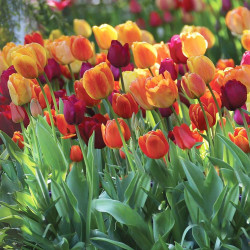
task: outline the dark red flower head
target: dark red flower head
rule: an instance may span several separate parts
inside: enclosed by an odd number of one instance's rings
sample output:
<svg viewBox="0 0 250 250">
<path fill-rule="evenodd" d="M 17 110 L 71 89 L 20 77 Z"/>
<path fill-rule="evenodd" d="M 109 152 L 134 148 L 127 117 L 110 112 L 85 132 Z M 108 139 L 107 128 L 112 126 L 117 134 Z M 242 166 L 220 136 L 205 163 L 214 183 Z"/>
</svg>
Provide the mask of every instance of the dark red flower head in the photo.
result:
<svg viewBox="0 0 250 250">
<path fill-rule="evenodd" d="M 178 64 L 183 63 L 181 64 L 186 64 L 187 58 L 188 57 L 185 57 L 182 51 L 182 43 L 179 35 L 173 35 L 171 39 L 169 43 L 168 42 L 171 57 L 174 61 L 174 62 Z"/>
</svg>

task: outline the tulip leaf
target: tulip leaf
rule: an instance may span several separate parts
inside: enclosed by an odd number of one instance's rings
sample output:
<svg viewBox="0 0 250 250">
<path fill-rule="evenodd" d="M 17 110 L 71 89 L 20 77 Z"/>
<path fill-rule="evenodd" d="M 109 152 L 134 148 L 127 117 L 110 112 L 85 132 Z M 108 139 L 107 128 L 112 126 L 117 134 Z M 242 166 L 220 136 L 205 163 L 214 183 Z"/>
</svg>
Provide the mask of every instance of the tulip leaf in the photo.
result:
<svg viewBox="0 0 250 250">
<path fill-rule="evenodd" d="M 94 237 L 90 239 L 92 240 L 90 241 L 101 241 L 106 243 L 110 243 L 112 245 L 119 247 L 123 249 L 129 250 L 133 250 L 134 249 L 125 244 L 121 242 L 116 241 L 106 238 L 98 237 Z M 106 247 L 108 247 L 107 245 Z"/>
</svg>

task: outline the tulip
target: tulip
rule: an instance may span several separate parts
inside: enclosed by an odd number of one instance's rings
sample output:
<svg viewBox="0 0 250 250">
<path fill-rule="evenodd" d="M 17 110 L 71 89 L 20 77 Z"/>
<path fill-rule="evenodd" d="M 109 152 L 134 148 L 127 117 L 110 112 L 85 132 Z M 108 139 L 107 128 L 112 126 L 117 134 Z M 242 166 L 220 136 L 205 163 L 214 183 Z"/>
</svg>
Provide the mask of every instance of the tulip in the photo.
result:
<svg viewBox="0 0 250 250">
<path fill-rule="evenodd" d="M 123 150 L 123 147 L 119 149 L 119 153 L 121 158 L 124 159 L 126 159 L 126 155 Z"/>
<path fill-rule="evenodd" d="M 97 43 L 100 48 L 105 50 L 109 49 L 112 40 L 117 40 L 118 36 L 117 31 L 110 25 L 106 24 L 102 24 L 102 25 L 98 27 L 99 26 L 93 26 L 93 32 Z"/>
<path fill-rule="evenodd" d="M 4 63 L 9 67 L 12 65 L 12 61 L 11 56 L 12 52 L 19 48 L 20 48 L 20 46 L 16 46 L 14 43 L 10 42 L 11 43 L 7 43 L 3 48 L 2 53 Z"/>
<path fill-rule="evenodd" d="M 180 127 L 176 126 L 174 127 L 173 132 L 174 137 L 177 145 L 182 149 L 190 149 L 195 145 L 196 141 L 196 140 L 192 132 L 186 124 L 182 124 Z"/>
<path fill-rule="evenodd" d="M 44 43 L 42 35 L 38 32 L 33 32 L 30 34 L 26 34 L 24 40 L 24 44 L 37 43 L 41 45 L 42 46 L 44 46 Z"/>
<path fill-rule="evenodd" d="M 247 89 L 245 85 L 244 85 L 240 82 L 236 80 L 231 80 L 224 84 L 226 85 L 221 87 L 221 92 L 222 96 L 221 97 L 223 105 L 229 110 L 235 110 L 239 108 L 244 105 L 247 99 Z"/>
<path fill-rule="evenodd" d="M 150 18 L 149 20 L 150 26 L 155 27 L 161 26 L 162 24 L 162 20 L 160 16 L 156 11 L 152 11 L 150 14 Z"/>
<path fill-rule="evenodd" d="M 170 73 L 172 80 L 176 81 L 178 74 L 178 69 L 176 65 L 172 59 L 171 58 L 167 58 L 163 60 L 162 59 L 159 70 L 159 74 L 163 74 L 166 70 L 167 71 Z"/>
<path fill-rule="evenodd" d="M 250 50 L 250 30 L 245 30 L 244 29 L 243 34 L 241 38 L 241 40 L 242 46 L 245 48 L 243 49 Z"/>
<path fill-rule="evenodd" d="M 148 31 L 146 30 L 141 30 L 141 40 L 142 42 L 146 42 L 153 45 L 155 42 L 154 36 Z"/>
<path fill-rule="evenodd" d="M 63 139 L 74 137 L 76 132 L 75 126 L 74 125 L 70 125 L 66 122 L 65 117 L 63 114 L 58 114 L 58 116 L 57 114 L 55 118 L 56 124 L 56 125 L 60 133 L 64 135 Z"/>
<path fill-rule="evenodd" d="M 199 75 L 204 81 L 207 84 L 209 84 L 212 79 L 214 78 L 215 72 L 215 67 L 213 63 L 208 57 L 201 55 L 200 56 L 196 56 L 190 57 L 187 61 L 187 65 L 191 73 L 195 73 Z"/>
<path fill-rule="evenodd" d="M 70 159 L 74 162 L 81 162 L 83 159 L 83 155 L 81 149 L 78 145 L 74 145 L 71 147 L 70 154 Z"/>
<path fill-rule="evenodd" d="M 87 38 L 91 36 L 92 32 L 91 26 L 90 26 L 88 22 L 82 19 L 74 19 L 73 22 L 74 31 L 76 35 L 82 35 L 82 36 Z"/>
<path fill-rule="evenodd" d="M 96 100 L 90 97 L 87 93 L 84 87 L 83 88 L 83 83 L 81 78 L 79 81 L 75 81 L 74 83 L 74 87 L 76 95 L 76 98 L 80 100 L 84 101 L 87 107 L 93 107 L 98 105 L 99 103 L 100 105 L 100 100 Z"/>
<path fill-rule="evenodd" d="M 25 117 L 25 113 L 22 108 L 22 107 L 16 105 L 12 102 L 11 101 L 10 106 L 12 121 L 15 123 L 20 123 L 24 121 Z"/>
<path fill-rule="evenodd" d="M 232 10 L 227 13 L 225 21 L 227 26 L 233 33 L 241 35 L 242 34 L 244 30 L 249 30 L 250 28 L 250 12 L 247 8 L 243 7 L 238 7 Z"/>
<path fill-rule="evenodd" d="M 24 147 L 24 143 L 23 145 L 24 140 L 23 136 L 20 131 L 15 131 L 13 137 L 12 136 L 12 141 L 13 141 L 17 144 L 20 149 L 23 149 Z"/>
<path fill-rule="evenodd" d="M 125 90 L 126 93 L 129 92 L 129 88 L 131 84 L 139 75 L 136 71 L 124 71 L 123 74 L 123 78 Z M 120 86 L 121 88 L 121 78 L 119 84 Z"/>
<path fill-rule="evenodd" d="M 206 93 L 206 85 L 202 78 L 197 74 L 193 73 L 186 73 L 185 76 L 182 77 L 182 82 L 181 80 L 182 87 L 186 93 L 189 98 L 194 99 L 199 98 Z"/>
<path fill-rule="evenodd" d="M 207 130 L 208 128 L 207 129 L 205 118 L 201 108 L 200 104 L 192 104 L 189 109 L 189 115 L 192 122 L 195 126 L 197 128 L 200 130 Z M 208 121 L 209 127 L 213 127 L 215 125 L 216 121 L 216 114 L 215 105 L 213 105 L 212 103 L 207 106 L 204 103 L 203 105 L 206 115 Z"/>
<path fill-rule="evenodd" d="M 50 81 L 55 78 L 59 78 L 61 74 L 61 69 L 59 65 L 53 58 L 50 58 L 49 57 L 48 62 L 44 69 L 44 73 L 46 74 L 49 81 Z M 46 79 L 45 79 L 44 75 L 41 75 L 39 78 L 42 83 L 46 83 Z"/>
<path fill-rule="evenodd" d="M 96 100 L 99 100 L 108 97 L 111 92 L 113 91 L 114 87 L 114 80 L 112 72 L 108 66 L 107 63 L 100 63 L 100 64 L 91 69 L 87 70 L 83 76 L 82 80 L 83 84 L 83 86 L 90 97 Z"/>
<path fill-rule="evenodd" d="M 11 99 L 14 104 L 20 106 L 24 104 L 29 103 L 32 97 L 32 94 L 30 84 L 30 80 L 26 79 L 22 76 L 17 73 L 13 73 L 15 74 L 10 75 L 8 83 L 8 87 Z"/>
<path fill-rule="evenodd" d="M 103 140 L 101 128 L 102 124 L 106 125 L 107 121 L 107 120 L 104 116 L 100 114 L 97 114 L 92 117 L 85 117 L 83 121 L 79 126 L 79 131 L 81 136 L 87 145 L 88 145 L 89 138 L 90 138 L 94 131 L 95 135 L 95 140 L 94 144 L 95 148 L 100 149 L 104 148 L 106 146 Z"/>
<path fill-rule="evenodd" d="M 126 91 L 126 86 L 124 78 L 125 78 L 124 76 L 126 73 L 127 72 L 133 72 L 134 68 L 134 67 L 133 63 L 129 63 L 126 67 L 123 67 L 121 68 L 123 73 L 123 78 L 125 87 L 125 92 L 129 91 L 128 90 L 128 88 Z M 119 81 L 120 77 L 120 72 L 119 68 L 117 68 L 111 65 L 111 67 L 110 68 L 113 74 L 114 78 L 115 81 Z"/>
<path fill-rule="evenodd" d="M 103 123 L 101 126 L 102 136 L 104 141 L 106 145 L 107 146 L 111 148 L 121 148 L 123 145 L 121 137 L 119 133 L 118 127 L 115 120 L 108 120 L 105 126 Z M 130 129 L 124 120 L 118 118 L 119 126 L 120 124 L 122 134 L 125 140 L 126 141 L 128 141 L 130 139 L 131 135 Z"/>
<path fill-rule="evenodd" d="M 250 153 L 249 138 L 247 137 L 247 133 L 245 128 L 240 127 L 236 127 L 234 131 L 234 134 L 230 133 L 228 133 L 230 140 L 238 146 L 243 151 L 246 153 Z"/>
<path fill-rule="evenodd" d="M 143 153 L 148 157 L 154 159 L 159 159 L 163 157 L 168 153 L 169 149 L 169 145 L 162 131 L 158 129 L 159 130 L 154 131 L 150 131 L 146 134 L 144 136 L 140 136 L 138 140 L 139 145 Z"/>
<path fill-rule="evenodd" d="M 131 14 L 132 13 L 136 13 L 134 14 L 139 13 L 141 12 L 141 7 L 140 3 L 136 0 L 130 0 L 129 6 Z"/>
<path fill-rule="evenodd" d="M 156 6 L 161 10 L 165 11 L 173 9 L 177 7 L 177 5 L 176 1 L 168 0 L 156 0 Z"/>
<path fill-rule="evenodd" d="M 145 29 L 146 27 L 146 23 L 144 19 L 142 18 L 137 18 L 136 21 L 137 26 L 141 29 Z"/>
<path fill-rule="evenodd" d="M 82 36 L 78 35 L 79 36 L 71 36 L 70 44 L 71 52 L 74 58 L 75 58 L 80 61 L 86 61 L 90 59 L 93 55 L 93 48 L 91 42 L 86 38 Z"/>
<path fill-rule="evenodd" d="M 49 40 L 52 40 L 53 41 L 63 36 L 62 32 L 58 29 L 55 29 L 51 31 L 49 36 Z"/>
<path fill-rule="evenodd" d="M 168 45 L 171 57 L 177 65 L 178 64 L 185 64 L 187 60 L 187 57 L 183 54 L 182 47 L 182 43 L 179 35 L 173 35 L 171 39 L 169 44 Z"/>
<path fill-rule="evenodd" d="M 165 23 L 171 23 L 172 22 L 174 18 L 171 13 L 172 12 L 167 11 L 165 13 L 164 11 L 163 19 Z"/>
<path fill-rule="evenodd" d="M 112 65 L 118 68 L 124 67 L 128 65 L 130 61 L 130 57 L 129 46 L 127 42 L 123 47 L 119 41 L 113 40 L 111 43 L 111 45 L 108 52 L 107 58 L 111 64 Z"/>
<path fill-rule="evenodd" d="M 80 100 L 77 99 L 75 95 L 71 95 L 73 96 L 69 96 L 67 100 L 64 101 L 64 114 L 66 122 L 71 125 L 79 125 L 83 120 L 86 107 L 84 101 Z"/>
<path fill-rule="evenodd" d="M 45 99 L 41 90 L 40 86 L 34 85 L 33 86 L 33 91 L 34 95 L 33 97 L 37 99 L 38 99 L 38 100 L 40 104 L 42 109 L 46 108 L 47 106 L 45 100 Z M 47 97 L 49 104 L 53 103 L 52 102 L 52 98 L 50 90 L 48 85 L 47 84 L 43 86 L 44 90 L 44 91 Z"/>
<path fill-rule="evenodd" d="M 115 93 L 113 96 L 112 102 L 112 106 L 115 113 L 119 116 L 125 119 L 131 118 L 133 113 L 136 114 L 138 113 L 138 105 L 131 94 L 130 93 L 124 94 Z"/>
<path fill-rule="evenodd" d="M 225 70 L 226 68 L 230 67 L 234 68 L 235 67 L 234 60 L 232 59 L 219 59 L 216 65 L 216 68 L 221 70 Z"/>
<path fill-rule="evenodd" d="M 134 41 L 135 42 L 140 42 L 141 40 L 141 31 L 137 25 L 137 24 L 131 21 L 127 21 L 126 23 L 118 25 L 116 28 L 118 35 L 118 40 L 123 44 L 128 43 L 130 48 Z M 112 39 L 115 40 L 117 39 Z"/>
<path fill-rule="evenodd" d="M 210 91 L 208 89 L 205 93 L 200 99 L 203 104 L 203 105 L 210 106 L 208 105 L 213 104 L 217 114 L 218 111 L 215 103 L 215 102 Z M 213 92 L 217 101 L 217 102 L 219 106 L 220 109 L 222 105 L 221 99 L 219 95 L 216 91 L 213 90 Z"/>
<path fill-rule="evenodd" d="M 7 64 L 5 63 L 3 58 L 3 54 L 0 49 L 0 77 L 2 73 L 2 72 L 8 68 Z"/>
<path fill-rule="evenodd" d="M 32 116 L 36 118 L 40 115 L 42 115 L 43 112 L 42 111 L 41 105 L 40 105 L 38 100 L 34 98 L 31 100 L 30 107 L 30 108 Z"/>
<path fill-rule="evenodd" d="M 163 42 L 159 43 L 153 44 L 153 47 L 156 49 L 157 53 L 157 63 L 160 64 L 162 63 L 160 62 L 166 58 L 170 58 L 171 56 L 170 57 L 170 52 L 168 44 L 166 44 Z"/>
<path fill-rule="evenodd" d="M 225 11 L 225 13 L 229 11 L 230 10 L 232 5 L 231 0 L 222 0 L 222 9 L 224 13 Z"/>
<path fill-rule="evenodd" d="M 134 42 L 132 46 L 132 50 L 136 66 L 143 69 L 145 68 L 149 68 L 155 64 L 157 59 L 157 52 L 155 48 L 152 45 L 145 42 Z"/>
<path fill-rule="evenodd" d="M 240 115 L 240 111 L 238 108 L 236 111 L 235 109 L 234 118 L 235 122 L 239 125 L 244 125 L 243 119 L 241 113 Z M 248 125 L 250 125 L 250 115 L 249 115 L 245 113 L 244 114 L 245 118 Z M 247 109 L 246 105 L 244 105 L 240 108 L 243 109 L 247 110 L 245 109 Z"/>
<path fill-rule="evenodd" d="M 161 112 L 162 117 L 170 117 L 173 113 L 172 109 L 170 108 L 159 108 L 160 114 Z M 175 102 L 173 105 L 173 107 L 175 110 L 178 116 L 179 112 L 179 109 L 178 102 Z"/>
<path fill-rule="evenodd" d="M 51 121 L 49 116 L 49 112 L 48 111 L 44 111 L 44 115 L 47 122 L 51 127 Z M 54 109 L 51 109 L 52 117 L 54 126 L 55 124 L 56 126 L 56 113 Z"/>
<path fill-rule="evenodd" d="M 143 76 L 138 76 L 130 85 L 129 87 L 130 91 L 138 104 L 144 109 L 146 110 L 150 110 L 154 108 L 153 107 L 148 101 L 146 93 L 146 81 L 147 79 Z"/>
<path fill-rule="evenodd" d="M 80 73 L 80 78 L 82 78 L 85 72 L 86 71 L 94 67 L 89 63 L 87 62 L 83 62 L 81 66 Z"/>
<path fill-rule="evenodd" d="M 168 71 L 164 72 L 164 76 L 162 75 L 150 78 L 146 80 L 146 91 L 147 99 L 150 105 L 160 108 L 167 108 L 171 106 L 175 101 L 178 95 L 178 90 L 177 86 L 173 80 L 172 81 L 171 76 Z"/>
<path fill-rule="evenodd" d="M 208 45 L 206 40 L 205 39 L 200 33 L 196 32 L 191 33 L 187 32 L 183 32 L 185 33 L 181 33 L 180 37 L 182 44 L 182 50 L 184 55 L 189 58 L 189 57 L 196 56 L 204 55 L 206 51 Z"/>
<path fill-rule="evenodd" d="M 241 64 L 242 65 L 250 65 L 250 51 L 246 51 L 243 55 L 242 57 Z"/>
<path fill-rule="evenodd" d="M 189 12 L 194 10 L 195 8 L 195 1 L 191 0 L 182 0 L 181 5 L 181 6 L 184 11 L 185 12 Z"/>
</svg>

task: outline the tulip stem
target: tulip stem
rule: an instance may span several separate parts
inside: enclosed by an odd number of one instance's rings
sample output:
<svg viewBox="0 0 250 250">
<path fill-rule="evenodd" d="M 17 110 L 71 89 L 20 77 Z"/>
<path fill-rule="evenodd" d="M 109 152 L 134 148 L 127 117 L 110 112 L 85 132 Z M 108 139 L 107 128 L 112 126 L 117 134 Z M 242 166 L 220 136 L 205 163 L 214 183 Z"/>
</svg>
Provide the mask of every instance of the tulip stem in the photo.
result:
<svg viewBox="0 0 250 250">
<path fill-rule="evenodd" d="M 172 104 L 170 107 L 176 118 L 178 122 L 179 126 L 181 126 L 181 121 L 174 108 Z"/>
<path fill-rule="evenodd" d="M 91 209 L 93 194 L 92 179 L 92 175 L 93 171 L 91 171 L 91 169 L 88 163 L 87 156 L 86 152 L 85 151 L 83 141 L 80 134 L 78 125 L 75 125 L 75 127 L 78 139 L 83 156 L 86 168 L 86 173 L 87 181 L 89 189 L 89 194 L 88 198 L 87 211 L 86 230 L 86 244 L 87 246 L 90 245 L 90 238 L 91 220 Z"/>
<path fill-rule="evenodd" d="M 148 69 L 150 72 L 152 76 L 153 78 L 154 76 L 154 75 L 150 67 Z"/>
<path fill-rule="evenodd" d="M 122 68 L 119 68 L 121 80 L 122 90 L 125 94 L 126 93 L 125 90 L 125 86 L 122 72 Z"/>
<path fill-rule="evenodd" d="M 69 63 L 68 66 L 73 82 L 75 82 L 75 77 L 71 67 Z"/>
<path fill-rule="evenodd" d="M 161 124 L 162 129 L 163 133 L 165 129 L 166 132 L 166 136 L 168 132 L 168 130 L 165 123 L 164 124 L 164 120 L 160 112 L 159 108 L 157 108 L 157 113 L 159 117 Z"/>
<path fill-rule="evenodd" d="M 43 73 L 45 78 L 50 90 L 51 94 L 55 109 L 57 114 L 59 114 L 59 112 L 57 104 L 54 93 L 52 86 L 45 72 Z"/>
<path fill-rule="evenodd" d="M 245 115 L 243 114 L 245 114 L 242 110 L 242 108 L 239 108 L 239 110 L 243 120 L 244 126 L 246 130 L 249 144 L 250 147 L 250 132 L 247 121 L 246 120 Z"/>
<path fill-rule="evenodd" d="M 198 101 L 200 105 L 205 119 L 207 130 L 207 134 L 210 146 L 211 156 L 215 155 L 214 154 L 214 149 L 212 139 L 212 135 L 211 135 L 212 133 L 210 129 L 210 128 L 207 116 L 202 103 L 199 97 L 198 100 Z"/>
<path fill-rule="evenodd" d="M 56 142 L 56 136 L 55 127 L 51 111 L 51 108 L 46 94 L 42 85 L 42 83 L 41 83 L 39 78 L 37 78 L 37 80 L 38 82 L 44 97 L 47 108 L 48 111 L 51 124 L 53 136 Z"/>
<path fill-rule="evenodd" d="M 23 122 L 24 121 L 20 122 L 21 127 L 24 140 L 24 143 L 27 144 L 28 144 L 27 140 L 26 136 L 27 137 L 25 130 L 25 127 Z M 28 152 L 28 148 L 26 145 L 24 149 L 26 151 L 27 150 Z"/>
</svg>

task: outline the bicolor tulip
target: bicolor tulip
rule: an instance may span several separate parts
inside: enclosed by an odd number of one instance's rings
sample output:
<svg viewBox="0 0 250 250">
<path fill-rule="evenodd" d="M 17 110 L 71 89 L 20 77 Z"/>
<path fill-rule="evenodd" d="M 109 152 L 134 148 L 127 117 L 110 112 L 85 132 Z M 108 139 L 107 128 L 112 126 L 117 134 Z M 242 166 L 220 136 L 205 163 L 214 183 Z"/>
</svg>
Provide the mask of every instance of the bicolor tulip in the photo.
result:
<svg viewBox="0 0 250 250">
<path fill-rule="evenodd" d="M 38 116 L 43 114 L 41 106 L 39 103 L 40 102 L 36 99 L 34 97 L 31 101 L 30 105 L 30 109 L 32 116 L 36 118 L 37 116 L 38 118 Z"/>
<path fill-rule="evenodd" d="M 23 136 L 20 131 L 15 131 L 13 135 L 12 140 L 13 141 L 17 144 L 20 149 L 23 149 L 24 147 L 24 143 L 23 145 L 24 140 Z"/>
<path fill-rule="evenodd" d="M 171 57 L 170 54 L 169 45 L 164 43 L 165 42 L 161 42 L 159 43 L 153 44 L 153 47 L 156 49 L 157 53 L 157 61 L 155 61 L 159 64 L 161 64 L 161 61 L 165 59 L 165 58 L 169 58 Z M 176 63 L 175 60 L 174 62 Z"/>
<path fill-rule="evenodd" d="M 247 133 L 245 128 L 241 127 L 236 127 L 234 131 L 234 134 L 230 133 L 228 134 L 231 141 L 233 142 L 246 153 L 250 153 L 249 138 L 247 137 Z"/>
<path fill-rule="evenodd" d="M 59 131 L 64 137 L 63 137 L 64 139 L 74 137 L 76 132 L 75 126 L 73 125 L 71 125 L 66 122 L 64 114 L 57 114 L 55 118 L 56 124 L 57 127 Z"/>
<path fill-rule="evenodd" d="M 234 60 L 232 59 L 219 59 L 217 63 L 216 64 L 216 68 L 221 70 L 225 70 L 226 68 L 230 67 L 234 68 L 235 66 Z"/>
<path fill-rule="evenodd" d="M 244 48 L 245 49 L 249 51 L 250 49 L 250 30 L 245 30 L 244 29 L 243 34 L 241 38 L 241 41 L 242 45 Z"/>
<path fill-rule="evenodd" d="M 24 121 L 25 117 L 25 113 L 22 107 L 16 105 L 12 102 L 10 103 L 11 117 L 13 122 L 16 123 L 20 123 Z"/>
</svg>

